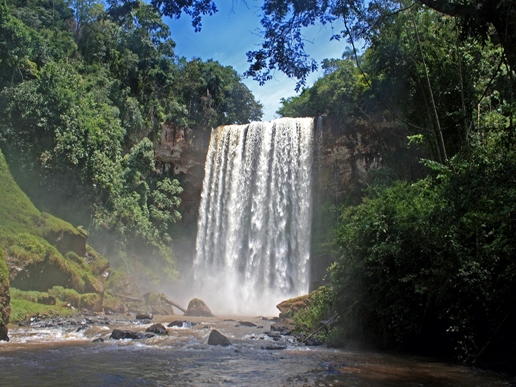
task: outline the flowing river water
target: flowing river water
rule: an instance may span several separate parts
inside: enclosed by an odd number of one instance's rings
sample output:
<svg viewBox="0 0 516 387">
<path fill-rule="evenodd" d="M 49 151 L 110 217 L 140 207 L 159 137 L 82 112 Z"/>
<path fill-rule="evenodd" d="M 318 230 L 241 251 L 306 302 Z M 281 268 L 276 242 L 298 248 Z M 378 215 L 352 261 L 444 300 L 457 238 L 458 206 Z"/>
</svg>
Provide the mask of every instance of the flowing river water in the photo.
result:
<svg viewBox="0 0 516 387">
<path fill-rule="evenodd" d="M 291 336 L 282 336 L 278 342 L 267 335 L 271 322 L 260 317 L 234 318 L 177 317 L 173 316 L 154 318 L 151 323 L 160 322 L 166 325 L 175 319 L 188 320 L 184 326 L 167 328 L 168 335 L 138 340 L 112 340 L 109 336 L 114 327 L 142 332 L 152 324 L 138 322 L 127 316 L 111 317 L 92 317 L 88 320 L 77 319 L 73 325 L 56 323 L 51 327 L 10 327 L 10 342 L 0 342 L 0 386 L 39 386 L 220 386 L 384 386 L 435 386 L 486 387 L 510 385 L 499 375 L 429 359 L 350 349 L 339 350 L 322 347 L 308 347 L 296 342 Z M 208 345 L 207 340 L 212 329 L 216 329 L 228 337 L 232 345 L 225 347 Z M 241 326 L 237 320 L 252 322 L 257 326 Z M 105 338 L 104 342 L 91 342 L 98 337 Z M 281 346 L 287 349 L 269 349 Z"/>
</svg>

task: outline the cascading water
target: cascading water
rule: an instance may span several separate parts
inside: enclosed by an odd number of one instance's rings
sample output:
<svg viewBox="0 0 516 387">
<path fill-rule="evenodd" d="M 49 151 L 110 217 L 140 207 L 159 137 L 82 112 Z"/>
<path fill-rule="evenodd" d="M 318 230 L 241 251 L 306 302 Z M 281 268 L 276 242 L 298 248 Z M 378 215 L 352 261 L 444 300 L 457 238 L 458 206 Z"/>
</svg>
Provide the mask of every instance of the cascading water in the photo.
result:
<svg viewBox="0 0 516 387">
<path fill-rule="evenodd" d="M 312 207 L 311 189 L 314 134 L 314 118 L 283 118 L 269 122 L 256 122 L 246 125 L 235 125 L 220 127 L 213 131 L 207 156 L 200 208 L 194 267 L 194 278 L 196 290 L 215 313 L 239 314 L 266 313 L 278 313 L 274 306 L 283 299 L 306 293 L 308 289 Z"/>
</svg>

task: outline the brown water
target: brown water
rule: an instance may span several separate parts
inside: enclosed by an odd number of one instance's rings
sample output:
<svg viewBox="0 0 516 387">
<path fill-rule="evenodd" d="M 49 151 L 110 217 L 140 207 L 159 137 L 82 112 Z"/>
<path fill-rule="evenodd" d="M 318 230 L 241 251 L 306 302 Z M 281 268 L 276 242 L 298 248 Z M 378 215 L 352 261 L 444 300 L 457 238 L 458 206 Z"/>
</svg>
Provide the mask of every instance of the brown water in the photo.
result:
<svg viewBox="0 0 516 387">
<path fill-rule="evenodd" d="M 221 318 L 187 318 L 200 324 L 190 328 L 168 328 L 169 336 L 138 340 L 107 340 L 102 343 L 91 343 L 92 338 L 102 337 L 107 339 L 114 328 L 143 331 L 151 324 L 136 324 L 123 318 L 111 321 L 109 325 L 93 325 L 76 333 L 77 327 L 57 328 L 10 327 L 10 343 L 0 342 L 0 386 L 226 386 L 403 386 L 468 386 L 508 386 L 507 382 L 498 375 L 422 358 L 400 356 L 356 350 L 337 350 L 320 347 L 306 347 L 284 337 L 278 343 L 265 334 L 271 323 L 257 318 L 245 318 L 264 328 L 236 326 L 237 321 L 225 321 Z M 228 347 L 210 346 L 206 344 L 211 329 L 217 329 L 234 343 Z M 263 348 L 276 345 L 287 345 L 286 350 L 268 350 Z M 157 319 L 166 324 L 175 318 Z"/>
</svg>

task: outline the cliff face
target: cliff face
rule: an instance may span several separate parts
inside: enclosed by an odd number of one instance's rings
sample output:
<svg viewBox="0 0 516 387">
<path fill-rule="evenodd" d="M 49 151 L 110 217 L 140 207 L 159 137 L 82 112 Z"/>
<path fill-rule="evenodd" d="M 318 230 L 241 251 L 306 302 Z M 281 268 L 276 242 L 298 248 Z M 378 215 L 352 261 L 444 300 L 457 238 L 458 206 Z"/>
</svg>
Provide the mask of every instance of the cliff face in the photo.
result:
<svg viewBox="0 0 516 387">
<path fill-rule="evenodd" d="M 3 256 L 3 250 L 0 245 L 0 340 L 8 340 L 8 330 L 6 325 L 9 323 L 10 313 L 10 304 L 9 281 L 9 272 Z"/>
<path fill-rule="evenodd" d="M 210 138 L 211 134 L 211 130 L 207 129 L 198 129 L 182 128 L 169 123 L 163 126 L 161 138 L 155 145 L 155 158 L 162 172 L 171 172 L 181 183 L 184 190 L 181 196 L 182 202 L 179 210 L 182 215 L 182 224 L 188 226 L 194 226 L 196 225 L 204 175 L 204 166 Z"/>
<path fill-rule="evenodd" d="M 422 172 L 415 151 L 407 149 L 407 133 L 405 128 L 395 123 L 383 120 L 378 117 L 366 122 L 356 122 L 352 125 L 337 121 L 329 117 L 321 117 L 316 132 L 316 145 L 313 170 L 314 176 L 311 266 L 311 287 L 315 288 L 328 280 L 327 269 L 334 259 L 330 246 L 337 226 L 340 206 L 360 203 L 364 190 L 376 179 L 400 179 L 413 180 Z"/>
</svg>

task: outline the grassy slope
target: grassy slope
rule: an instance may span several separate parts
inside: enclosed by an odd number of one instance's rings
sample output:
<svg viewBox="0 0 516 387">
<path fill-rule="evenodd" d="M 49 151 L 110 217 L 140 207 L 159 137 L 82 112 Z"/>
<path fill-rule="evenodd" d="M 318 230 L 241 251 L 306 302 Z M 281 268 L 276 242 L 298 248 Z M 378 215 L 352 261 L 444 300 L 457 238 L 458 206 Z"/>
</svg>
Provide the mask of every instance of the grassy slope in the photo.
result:
<svg viewBox="0 0 516 387">
<path fill-rule="evenodd" d="M 22 265 L 29 267 L 39 265 L 55 275 L 55 283 L 47 275 L 42 283 L 26 282 L 26 290 L 33 290 L 46 291 L 54 286 L 64 286 L 74 289 L 80 293 L 94 292 L 102 293 L 103 285 L 98 276 L 109 266 L 107 260 L 88 247 L 89 263 L 72 252 L 60 253 L 57 248 L 47 241 L 49 235 L 54 235 L 63 232 L 69 235 L 84 235 L 68 223 L 49 214 L 41 213 L 21 190 L 12 178 L 3 155 L 0 150 L 0 246 L 4 252 L 4 257 L 8 264 Z M 16 311 L 17 300 L 12 300 L 13 316 L 21 314 Z M 32 311 L 40 311 L 43 305 L 35 304 Z M 25 299 L 23 309 L 30 310 L 30 306 Z M 2 264 L 0 274 L 3 278 L 5 268 Z M 41 289 L 43 285 L 49 289 Z M 32 284 L 35 289 L 30 289 Z"/>
</svg>

